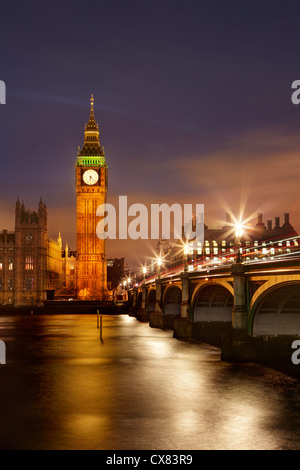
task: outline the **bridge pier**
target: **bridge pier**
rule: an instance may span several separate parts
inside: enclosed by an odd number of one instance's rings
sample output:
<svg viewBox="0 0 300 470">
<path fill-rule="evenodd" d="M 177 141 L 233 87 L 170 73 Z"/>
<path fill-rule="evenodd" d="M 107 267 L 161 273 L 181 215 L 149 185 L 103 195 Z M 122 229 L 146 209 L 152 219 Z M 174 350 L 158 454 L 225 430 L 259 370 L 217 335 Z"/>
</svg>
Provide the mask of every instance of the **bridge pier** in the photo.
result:
<svg viewBox="0 0 300 470">
<path fill-rule="evenodd" d="M 221 339 L 221 358 L 226 361 L 243 362 L 254 358 L 253 343 L 248 333 L 248 317 L 247 300 L 245 270 L 245 266 L 241 263 L 232 264 L 232 272 L 234 288 L 234 304 L 232 314 L 232 329 L 224 334 Z"/>
<path fill-rule="evenodd" d="M 137 312 L 136 313 L 137 308 L 137 304 L 138 290 L 135 286 L 133 289 L 132 298 L 132 305 L 129 309 L 129 316 L 136 316 Z"/>
<path fill-rule="evenodd" d="M 232 273 L 234 285 L 234 304 L 232 318 L 232 324 L 234 329 L 243 330 L 247 331 L 248 319 L 247 305 L 246 286 L 246 281 L 244 273 L 245 266 L 241 263 L 237 263 L 232 266 Z"/>
<path fill-rule="evenodd" d="M 146 308 L 147 296 L 147 288 L 145 283 L 143 283 L 142 288 L 142 298 L 141 307 L 139 311 L 137 313 L 137 319 L 142 322 L 146 322 L 149 321 L 149 316 Z"/>
<path fill-rule="evenodd" d="M 154 312 L 150 312 L 150 319 L 149 323 L 150 327 L 159 328 L 164 328 L 164 319 L 162 307 L 162 289 L 161 280 L 160 278 L 156 280 L 156 293 L 155 308 Z"/>
<path fill-rule="evenodd" d="M 189 275 L 187 271 L 185 271 L 181 274 L 182 288 L 181 316 L 174 319 L 174 324 L 173 328 L 174 332 L 173 336 L 176 338 L 181 338 L 181 339 L 194 337 L 194 325 L 191 319 L 190 309 L 191 307 L 190 289 L 189 280 Z"/>
<path fill-rule="evenodd" d="M 188 272 L 183 272 L 181 276 L 182 284 L 182 292 L 181 313 L 181 318 L 189 318 L 190 308 L 190 298 L 189 279 Z"/>
</svg>

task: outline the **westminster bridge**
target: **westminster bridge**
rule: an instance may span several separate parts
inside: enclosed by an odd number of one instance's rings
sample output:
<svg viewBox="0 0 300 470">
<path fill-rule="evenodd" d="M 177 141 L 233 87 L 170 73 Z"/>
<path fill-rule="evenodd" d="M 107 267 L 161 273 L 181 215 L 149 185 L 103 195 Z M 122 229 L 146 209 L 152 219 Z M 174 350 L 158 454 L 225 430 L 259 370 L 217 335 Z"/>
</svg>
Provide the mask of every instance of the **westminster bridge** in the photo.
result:
<svg viewBox="0 0 300 470">
<path fill-rule="evenodd" d="M 197 339 L 221 348 L 223 360 L 263 362 L 272 366 L 284 363 L 284 368 L 289 367 L 295 368 L 291 361 L 292 350 L 291 345 L 294 340 L 300 337 L 300 257 L 296 252 L 291 256 L 283 259 L 267 260 L 244 263 L 239 261 L 231 264 L 209 266 L 201 265 L 192 270 L 187 265 L 174 269 L 164 271 L 138 284 L 129 291 L 130 312 L 141 321 L 148 321 L 151 327 L 174 329 L 174 337 L 180 339 Z"/>
</svg>

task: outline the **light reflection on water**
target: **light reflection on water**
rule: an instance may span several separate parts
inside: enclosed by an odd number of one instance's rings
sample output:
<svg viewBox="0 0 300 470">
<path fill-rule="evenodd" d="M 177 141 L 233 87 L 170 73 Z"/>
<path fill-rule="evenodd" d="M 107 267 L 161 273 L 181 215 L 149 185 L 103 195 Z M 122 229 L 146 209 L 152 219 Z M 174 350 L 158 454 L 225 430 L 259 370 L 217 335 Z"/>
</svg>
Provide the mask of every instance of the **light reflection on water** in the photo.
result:
<svg viewBox="0 0 300 470">
<path fill-rule="evenodd" d="M 195 344 L 174 340 L 172 332 L 154 329 L 128 316 L 103 316 L 103 343 L 100 342 L 95 316 L 56 316 L 0 317 L 0 338 L 7 343 L 7 365 L 0 367 L 1 386 L 0 391 L 0 448 L 5 449 L 110 449 L 122 450 L 155 449 L 159 450 L 226 449 L 300 449 L 300 417 L 299 382 L 280 373 L 253 364 L 237 365 L 221 362 L 219 350 L 204 344 Z"/>
</svg>

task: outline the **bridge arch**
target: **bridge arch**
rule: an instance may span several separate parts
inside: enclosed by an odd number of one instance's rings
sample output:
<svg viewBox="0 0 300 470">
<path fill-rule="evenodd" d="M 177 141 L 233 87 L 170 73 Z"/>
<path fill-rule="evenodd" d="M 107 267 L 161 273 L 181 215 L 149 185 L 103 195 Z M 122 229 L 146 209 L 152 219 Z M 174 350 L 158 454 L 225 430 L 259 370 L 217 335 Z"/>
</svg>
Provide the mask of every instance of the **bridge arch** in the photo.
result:
<svg viewBox="0 0 300 470">
<path fill-rule="evenodd" d="M 294 283 L 299 281 L 299 279 L 295 279 L 295 275 L 284 275 L 281 279 L 276 276 L 271 276 L 273 277 L 262 279 L 265 281 L 255 292 L 250 300 L 249 311 L 251 312 L 259 299 L 261 298 L 262 294 L 263 294 L 271 288 L 276 287 L 283 283 Z"/>
<path fill-rule="evenodd" d="M 170 284 L 165 290 L 163 296 L 164 315 L 180 315 L 181 313 L 181 309 L 182 293 L 181 286 L 174 284 Z"/>
<path fill-rule="evenodd" d="M 192 298 L 192 316 L 194 322 L 232 322 L 233 298 L 233 288 L 228 282 L 224 281 L 225 282 L 209 282 L 203 283 L 196 288 Z"/>
<path fill-rule="evenodd" d="M 250 333 L 256 336 L 271 334 L 278 335 L 300 335 L 300 281 L 295 280 L 291 281 L 285 281 L 275 284 L 274 282 L 269 289 L 264 289 L 260 296 L 256 298 L 256 300 L 253 304 L 249 316 L 249 324 Z"/>
<path fill-rule="evenodd" d="M 233 287 L 228 281 L 219 279 L 217 280 L 211 280 L 207 281 L 203 279 L 198 282 L 196 287 L 194 290 L 191 300 L 191 305 L 193 305 L 195 301 L 195 299 L 198 295 L 200 290 L 201 290 L 205 287 L 211 285 L 218 285 L 222 286 L 226 289 L 234 296 L 234 291 Z"/>
<path fill-rule="evenodd" d="M 151 312 L 155 310 L 156 294 L 156 289 L 154 288 L 150 288 L 147 295 L 146 310 L 149 312 Z"/>
</svg>

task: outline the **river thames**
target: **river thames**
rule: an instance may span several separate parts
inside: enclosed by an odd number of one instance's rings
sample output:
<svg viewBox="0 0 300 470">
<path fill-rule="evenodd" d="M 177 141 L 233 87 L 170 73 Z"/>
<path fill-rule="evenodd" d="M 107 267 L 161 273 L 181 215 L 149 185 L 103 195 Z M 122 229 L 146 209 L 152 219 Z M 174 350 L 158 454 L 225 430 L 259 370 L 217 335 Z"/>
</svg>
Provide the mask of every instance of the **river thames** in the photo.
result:
<svg viewBox="0 0 300 470">
<path fill-rule="evenodd" d="M 103 343 L 100 339 L 95 315 L 55 315 L 51 316 L 0 316 L 0 339 L 6 342 L 7 364 L 0 366 L 1 383 L 0 400 L 1 425 L 0 432 L 0 449 L 82 449 L 127 450 L 300 449 L 300 381 L 279 372 L 254 364 L 239 365 L 221 362 L 219 349 L 206 344 L 180 341 L 173 338 L 173 332 L 150 328 L 147 323 L 141 323 L 128 315 L 103 316 Z"/>
</svg>

